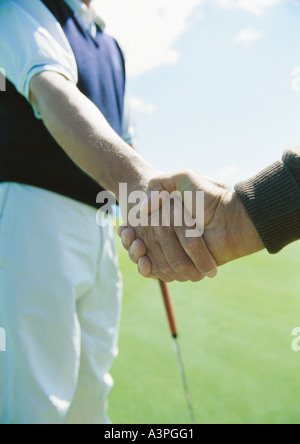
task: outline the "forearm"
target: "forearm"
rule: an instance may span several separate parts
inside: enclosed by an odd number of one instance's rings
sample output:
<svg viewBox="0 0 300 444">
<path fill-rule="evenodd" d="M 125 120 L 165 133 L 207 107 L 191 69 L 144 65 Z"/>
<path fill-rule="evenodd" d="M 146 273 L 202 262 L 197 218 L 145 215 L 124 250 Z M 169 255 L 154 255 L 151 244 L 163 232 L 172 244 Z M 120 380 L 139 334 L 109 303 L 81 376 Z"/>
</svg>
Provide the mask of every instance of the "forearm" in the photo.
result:
<svg viewBox="0 0 300 444">
<path fill-rule="evenodd" d="M 119 183 L 128 183 L 129 191 L 142 186 L 146 188 L 152 169 L 140 156 L 115 133 L 97 107 L 78 90 L 76 86 L 57 73 L 44 73 L 31 80 L 31 99 L 40 114 L 47 129 L 66 153 L 77 165 L 106 189 L 114 193 L 118 198 Z"/>
</svg>

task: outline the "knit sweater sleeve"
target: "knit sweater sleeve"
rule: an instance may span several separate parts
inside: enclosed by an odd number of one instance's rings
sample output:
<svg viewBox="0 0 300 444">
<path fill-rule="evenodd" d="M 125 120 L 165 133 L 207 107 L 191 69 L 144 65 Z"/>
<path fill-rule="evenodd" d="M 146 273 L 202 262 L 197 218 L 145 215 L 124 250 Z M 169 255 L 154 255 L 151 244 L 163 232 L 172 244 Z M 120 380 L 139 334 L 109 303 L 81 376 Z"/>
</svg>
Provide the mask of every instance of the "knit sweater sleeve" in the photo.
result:
<svg viewBox="0 0 300 444">
<path fill-rule="evenodd" d="M 281 161 L 275 163 L 258 174 L 253 178 L 240 183 L 236 185 L 235 190 L 241 200 L 254 224 L 263 242 L 269 253 L 273 254 L 277 253 L 290 243 L 300 239 L 300 149 L 286 151 Z"/>
</svg>

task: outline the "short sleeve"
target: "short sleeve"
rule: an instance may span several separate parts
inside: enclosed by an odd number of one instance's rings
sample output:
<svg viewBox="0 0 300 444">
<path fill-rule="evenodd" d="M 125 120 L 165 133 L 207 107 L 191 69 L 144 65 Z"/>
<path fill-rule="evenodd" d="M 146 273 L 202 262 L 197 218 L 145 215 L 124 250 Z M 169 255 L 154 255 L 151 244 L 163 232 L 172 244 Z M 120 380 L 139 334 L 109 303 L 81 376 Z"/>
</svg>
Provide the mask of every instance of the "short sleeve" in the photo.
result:
<svg viewBox="0 0 300 444">
<path fill-rule="evenodd" d="M 29 100 L 29 92 L 30 82 L 33 77 L 39 73 L 45 71 L 53 71 L 63 75 L 75 84 L 78 82 L 78 77 L 77 66 L 74 54 L 66 37 L 60 25 L 52 14 L 40 0 L 2 0 L 0 3 L 0 66 L 5 73 L 6 77 L 27 100 Z"/>
</svg>

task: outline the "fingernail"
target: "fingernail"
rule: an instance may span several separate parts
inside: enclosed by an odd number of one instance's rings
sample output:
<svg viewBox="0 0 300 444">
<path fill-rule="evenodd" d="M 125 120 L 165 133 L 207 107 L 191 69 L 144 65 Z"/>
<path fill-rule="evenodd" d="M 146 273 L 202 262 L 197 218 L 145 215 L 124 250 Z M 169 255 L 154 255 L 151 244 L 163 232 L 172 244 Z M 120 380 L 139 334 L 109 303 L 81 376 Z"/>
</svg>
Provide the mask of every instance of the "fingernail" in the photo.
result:
<svg viewBox="0 0 300 444">
<path fill-rule="evenodd" d="M 211 279 L 217 276 L 218 271 L 219 270 L 215 269 L 206 274 L 206 276 L 210 278 Z"/>
</svg>

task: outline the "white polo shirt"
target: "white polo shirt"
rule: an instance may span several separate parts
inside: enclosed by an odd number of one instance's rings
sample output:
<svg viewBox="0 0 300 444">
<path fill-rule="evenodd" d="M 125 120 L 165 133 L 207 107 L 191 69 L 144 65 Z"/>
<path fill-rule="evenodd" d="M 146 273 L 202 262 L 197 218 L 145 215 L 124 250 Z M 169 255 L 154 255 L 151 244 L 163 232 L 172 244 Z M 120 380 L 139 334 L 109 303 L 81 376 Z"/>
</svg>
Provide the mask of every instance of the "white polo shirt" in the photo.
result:
<svg viewBox="0 0 300 444">
<path fill-rule="evenodd" d="M 29 94 L 30 82 L 35 75 L 45 71 L 53 71 L 63 75 L 76 85 L 78 81 L 78 73 L 76 60 L 74 54 L 61 26 L 53 15 L 40 0 L 1 0 L 0 5 L 0 67 L 4 71 L 7 78 L 29 102 Z M 81 20 L 92 35 L 96 32 L 96 25 L 103 29 L 105 25 L 103 21 L 94 11 L 92 7 L 88 7 L 80 0 L 64 0 L 68 5 Z M 134 143 L 135 131 L 130 111 L 127 96 L 124 103 L 124 113 L 122 127 L 123 139 L 128 143 Z"/>
</svg>

